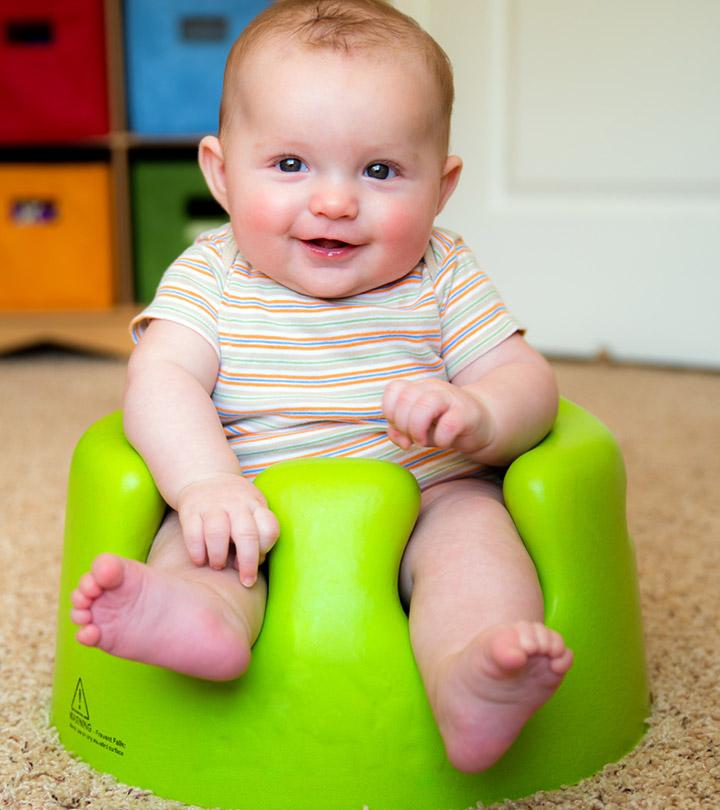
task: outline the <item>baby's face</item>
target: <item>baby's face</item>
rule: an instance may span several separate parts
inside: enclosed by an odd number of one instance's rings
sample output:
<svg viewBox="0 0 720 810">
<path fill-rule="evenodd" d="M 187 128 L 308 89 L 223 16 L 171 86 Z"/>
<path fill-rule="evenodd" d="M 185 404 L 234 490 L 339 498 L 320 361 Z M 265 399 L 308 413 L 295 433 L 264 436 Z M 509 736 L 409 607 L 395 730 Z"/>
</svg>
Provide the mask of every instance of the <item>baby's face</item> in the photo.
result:
<svg viewBox="0 0 720 810">
<path fill-rule="evenodd" d="M 444 154 L 432 82 L 419 56 L 346 54 L 270 44 L 247 56 L 236 98 L 231 99 L 232 117 L 222 139 L 225 168 L 226 203 L 239 249 L 257 269 L 291 289 L 318 298 L 341 298 L 372 289 L 406 275 L 424 254 L 434 218 L 455 186 L 461 162 Z"/>
</svg>

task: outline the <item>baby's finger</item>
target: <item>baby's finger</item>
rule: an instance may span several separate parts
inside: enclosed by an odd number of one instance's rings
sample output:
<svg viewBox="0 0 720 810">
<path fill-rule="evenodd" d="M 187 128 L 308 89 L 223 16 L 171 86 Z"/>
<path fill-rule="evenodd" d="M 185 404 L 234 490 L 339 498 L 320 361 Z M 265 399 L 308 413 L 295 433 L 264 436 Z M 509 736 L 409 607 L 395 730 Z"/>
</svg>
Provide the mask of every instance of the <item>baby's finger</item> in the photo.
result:
<svg viewBox="0 0 720 810">
<path fill-rule="evenodd" d="M 456 404 L 451 404 L 437 419 L 432 430 L 431 440 L 433 445 L 440 448 L 456 447 L 456 441 L 465 428 L 461 408 Z"/>
<path fill-rule="evenodd" d="M 207 555 L 208 563 L 211 568 L 219 570 L 225 567 L 228 554 L 230 538 L 230 519 L 224 511 L 218 511 L 203 515 L 203 534 Z"/>
<path fill-rule="evenodd" d="M 203 566 L 206 561 L 206 555 L 205 542 L 203 534 L 203 524 L 202 517 L 196 513 L 179 512 L 178 515 L 182 530 L 184 542 L 189 555 L 193 563 L 197 566 Z"/>
<path fill-rule="evenodd" d="M 276 517 L 270 510 L 263 506 L 256 508 L 253 514 L 258 533 L 258 538 L 259 548 L 262 558 L 273 547 L 280 533 L 280 528 Z"/>
<path fill-rule="evenodd" d="M 241 583 L 247 587 L 252 587 L 255 583 L 257 579 L 257 573 L 260 562 L 260 552 L 257 540 L 252 541 L 246 536 L 235 542 L 239 575 Z"/>
<path fill-rule="evenodd" d="M 404 381 L 393 381 L 386 386 L 383 393 L 382 406 L 383 411 L 386 416 L 395 413 L 397 401 L 406 384 Z"/>
<path fill-rule="evenodd" d="M 403 450 L 408 450 L 412 445 L 412 440 L 404 434 L 399 431 L 390 424 L 388 424 L 387 432 L 389 439 Z"/>
<path fill-rule="evenodd" d="M 444 412 L 448 406 L 441 397 L 434 391 L 426 391 L 416 399 L 408 416 L 407 433 L 415 443 L 426 446 L 430 443 L 430 433 L 434 423 Z"/>
<path fill-rule="evenodd" d="M 390 424 L 403 433 L 403 430 L 409 410 L 410 401 L 412 398 L 412 386 L 405 381 L 394 381 L 385 388 L 382 404 L 383 413 Z"/>
<path fill-rule="evenodd" d="M 260 555 L 258 530 L 252 513 L 244 510 L 242 514 L 234 518 L 232 528 L 232 537 L 236 551 L 237 566 L 241 583 L 247 587 L 251 587 L 256 582 Z"/>
<path fill-rule="evenodd" d="M 413 409 L 415 402 L 420 394 L 418 387 L 407 384 L 398 384 L 395 388 L 395 392 L 390 400 L 391 404 L 385 414 L 390 426 L 407 439 L 407 447 L 412 443 L 412 438 L 409 429 L 409 425 L 410 415 Z"/>
</svg>

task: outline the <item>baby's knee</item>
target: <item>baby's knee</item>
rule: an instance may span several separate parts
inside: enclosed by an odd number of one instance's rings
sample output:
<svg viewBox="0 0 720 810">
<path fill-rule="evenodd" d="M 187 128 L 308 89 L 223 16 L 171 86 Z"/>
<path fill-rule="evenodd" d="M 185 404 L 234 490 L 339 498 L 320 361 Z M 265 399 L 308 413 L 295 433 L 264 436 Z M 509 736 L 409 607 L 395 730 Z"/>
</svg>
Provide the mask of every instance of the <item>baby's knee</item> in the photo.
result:
<svg viewBox="0 0 720 810">
<path fill-rule="evenodd" d="M 168 510 L 155 536 L 147 558 L 147 563 L 153 567 L 168 568 L 174 568 L 185 563 L 189 558 L 184 544 L 181 525 L 177 513 L 173 510 Z"/>
<path fill-rule="evenodd" d="M 499 514 L 506 513 L 501 484 L 493 479 L 475 478 L 465 478 L 441 483 L 429 488 L 422 493 L 421 514 L 432 511 L 439 511 L 451 513 L 457 510 L 464 511 L 487 511 Z"/>
</svg>

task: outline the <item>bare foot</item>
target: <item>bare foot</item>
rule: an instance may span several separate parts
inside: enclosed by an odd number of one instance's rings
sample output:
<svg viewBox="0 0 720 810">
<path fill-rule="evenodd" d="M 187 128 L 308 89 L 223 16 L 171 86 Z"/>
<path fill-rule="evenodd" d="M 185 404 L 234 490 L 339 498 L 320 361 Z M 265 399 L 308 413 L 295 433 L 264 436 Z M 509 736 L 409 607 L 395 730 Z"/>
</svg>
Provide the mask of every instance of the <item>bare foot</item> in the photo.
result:
<svg viewBox="0 0 720 810">
<path fill-rule="evenodd" d="M 444 677 L 438 683 L 435 706 L 438 722 L 450 760 L 457 769 L 468 772 L 479 772 L 491 767 L 508 749 L 532 714 L 553 695 L 572 663 L 572 654 L 559 634 L 540 623 L 520 622 L 516 624 L 492 627 L 477 637 L 469 646 L 447 660 Z"/>
<path fill-rule="evenodd" d="M 80 627 L 76 637 L 79 642 L 88 646 L 96 646 L 115 656 L 152 664 L 197 677 L 212 680 L 228 680 L 239 676 L 247 667 L 250 657 L 249 632 L 239 616 L 220 595 L 202 583 L 111 554 L 102 554 L 95 559 L 91 572 L 85 574 L 71 597 L 73 608 L 70 618 Z"/>
</svg>

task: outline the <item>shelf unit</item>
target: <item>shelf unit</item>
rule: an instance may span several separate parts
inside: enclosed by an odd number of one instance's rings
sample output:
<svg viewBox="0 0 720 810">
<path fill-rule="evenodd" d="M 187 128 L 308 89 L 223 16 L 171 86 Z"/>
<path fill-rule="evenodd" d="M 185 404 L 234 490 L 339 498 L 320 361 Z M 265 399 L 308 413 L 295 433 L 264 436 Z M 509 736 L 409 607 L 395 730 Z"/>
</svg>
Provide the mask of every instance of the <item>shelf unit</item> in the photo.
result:
<svg viewBox="0 0 720 810">
<path fill-rule="evenodd" d="M 113 230 L 112 244 L 113 260 L 113 306 L 108 310 L 0 312 L 0 355 L 39 344 L 51 343 L 75 348 L 127 357 L 132 348 L 127 326 L 132 315 L 141 309 L 141 305 L 134 303 L 132 231 L 129 178 L 131 153 L 171 152 L 181 159 L 195 155 L 199 137 L 150 137 L 127 131 L 122 0 L 104 0 L 104 5 L 110 132 L 106 135 L 90 137 L 70 142 L 14 143 L 0 143 L 0 161 L 74 161 L 92 158 L 107 161 L 110 168 L 112 192 Z"/>
</svg>

